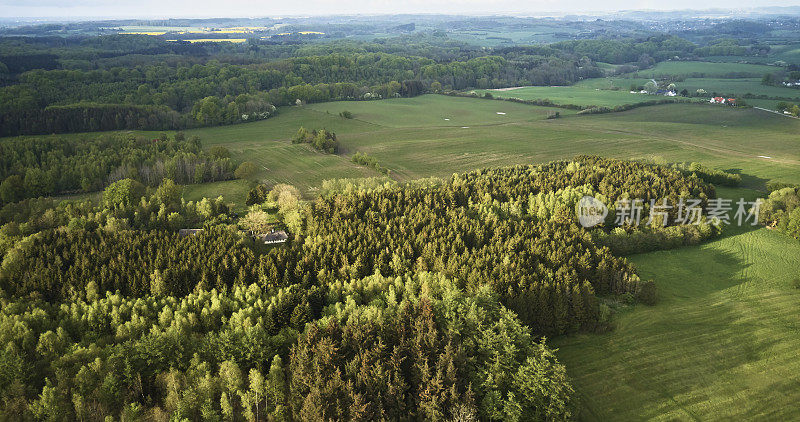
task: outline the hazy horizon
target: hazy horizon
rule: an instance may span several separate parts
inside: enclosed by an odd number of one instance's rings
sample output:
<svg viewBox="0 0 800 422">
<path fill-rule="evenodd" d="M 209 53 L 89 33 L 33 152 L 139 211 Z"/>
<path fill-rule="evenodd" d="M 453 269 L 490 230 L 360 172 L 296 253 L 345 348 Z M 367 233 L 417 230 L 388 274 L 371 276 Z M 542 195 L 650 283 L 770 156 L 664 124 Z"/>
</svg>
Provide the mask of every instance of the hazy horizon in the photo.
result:
<svg viewBox="0 0 800 422">
<path fill-rule="evenodd" d="M 35 1 L 15 0 L 0 0 L 0 16 L 5 20 L 18 18 L 25 19 L 121 19 L 208 18 L 260 18 L 320 16 L 331 15 L 380 15 L 415 14 L 482 16 L 493 15 L 543 16 L 584 15 L 608 14 L 637 11 L 653 12 L 695 11 L 699 12 L 720 11 L 737 11 L 746 12 L 764 8 L 784 8 L 800 6 L 800 0 L 763 2 L 757 6 L 743 0 L 724 1 L 714 0 L 704 3 L 700 9 L 695 1 L 677 0 L 669 3 L 669 7 L 665 7 L 663 2 L 648 0 L 613 0 L 600 3 L 588 0 L 580 0 L 568 3 L 552 0 L 536 0 L 521 6 L 519 2 L 504 0 L 463 0 L 459 1 L 427 0 L 412 0 L 404 2 L 400 8 L 397 2 L 381 1 L 351 0 L 336 3 L 316 0 L 290 4 L 283 2 L 261 2 L 250 0 L 227 3 L 209 0 L 124 0 L 109 4 L 100 0 L 77 0 L 67 4 L 54 0 Z"/>
</svg>

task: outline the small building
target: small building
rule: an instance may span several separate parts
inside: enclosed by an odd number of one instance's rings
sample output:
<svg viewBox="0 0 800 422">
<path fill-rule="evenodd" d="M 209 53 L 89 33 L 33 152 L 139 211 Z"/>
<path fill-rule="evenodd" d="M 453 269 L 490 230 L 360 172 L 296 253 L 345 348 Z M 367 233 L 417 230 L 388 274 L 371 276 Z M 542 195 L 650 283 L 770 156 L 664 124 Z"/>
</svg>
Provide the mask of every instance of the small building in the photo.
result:
<svg viewBox="0 0 800 422">
<path fill-rule="evenodd" d="M 736 99 L 734 98 L 728 98 L 726 101 L 728 105 L 735 106 L 736 104 Z"/>
<path fill-rule="evenodd" d="M 203 231 L 205 229 L 199 228 L 195 228 L 191 229 L 179 229 L 178 234 L 181 237 L 186 237 L 191 235 L 195 235 Z"/>
<path fill-rule="evenodd" d="M 712 103 L 721 104 L 725 104 L 725 98 L 721 97 L 714 97 L 708 102 Z"/>
<path fill-rule="evenodd" d="M 259 235 L 260 240 L 265 244 L 277 244 L 286 242 L 288 240 L 288 236 L 286 232 L 282 230 L 277 231 L 273 231 L 267 234 L 263 234 Z"/>
</svg>

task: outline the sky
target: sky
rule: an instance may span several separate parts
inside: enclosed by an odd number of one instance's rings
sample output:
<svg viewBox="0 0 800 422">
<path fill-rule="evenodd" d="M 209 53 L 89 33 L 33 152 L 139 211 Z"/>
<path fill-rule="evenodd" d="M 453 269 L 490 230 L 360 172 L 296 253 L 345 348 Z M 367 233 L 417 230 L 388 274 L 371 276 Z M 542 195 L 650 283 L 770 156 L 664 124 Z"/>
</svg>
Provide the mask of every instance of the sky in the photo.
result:
<svg viewBox="0 0 800 422">
<path fill-rule="evenodd" d="M 74 18 L 78 17 L 127 18 L 212 17 L 273 17 L 341 14 L 394 14 L 398 13 L 532 15 L 563 14 L 586 14 L 624 10 L 667 10 L 723 8 L 732 9 L 773 6 L 800 6 L 800 0 L 759 0 L 757 5 L 751 0 L 707 0 L 700 2 L 696 0 L 605 0 L 601 2 L 594 0 L 425 0 L 343 0 L 333 1 L 311 0 L 287 1 L 255 0 L 0 0 L 0 18 L 25 17 L 51 17 Z"/>
</svg>

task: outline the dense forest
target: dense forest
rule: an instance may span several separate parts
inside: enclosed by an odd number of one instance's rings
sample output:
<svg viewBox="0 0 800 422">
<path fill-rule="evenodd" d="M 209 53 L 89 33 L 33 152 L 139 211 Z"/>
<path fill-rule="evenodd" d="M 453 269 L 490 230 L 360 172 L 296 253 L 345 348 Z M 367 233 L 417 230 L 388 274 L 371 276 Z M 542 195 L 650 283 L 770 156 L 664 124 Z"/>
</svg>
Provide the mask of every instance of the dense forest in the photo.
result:
<svg viewBox="0 0 800 422">
<path fill-rule="evenodd" d="M 131 179 L 122 179 L 105 189 L 100 203 L 55 204 L 33 199 L 21 202 L 1 230 L 6 245 L 0 270 L 0 338 L 4 339 L 0 385 L 2 413 L 21 419 L 101 419 L 107 415 L 158 420 L 173 418 L 238 420 L 373 419 L 557 420 L 573 418 L 576 396 L 563 369 L 541 338 L 565 333 L 608 329 L 610 311 L 603 298 L 653 303 L 657 296 L 653 282 L 639 279 L 633 266 L 604 245 L 602 236 L 612 236 L 612 220 L 588 232 L 576 224 L 575 203 L 584 193 L 608 200 L 630 194 L 646 199 L 693 197 L 704 201 L 714 197 L 714 189 L 695 175 L 648 163 L 581 157 L 541 165 L 490 169 L 453 176 L 450 180 L 404 184 L 376 182 L 353 189 L 343 182 L 303 207 L 292 187 L 254 188 L 245 222 L 275 203 L 284 218 L 295 211 L 300 221 L 288 223 L 293 237 L 288 245 L 265 248 L 234 224 L 224 202 L 186 203 L 171 179 L 152 189 Z M 184 237 L 176 232 L 190 222 L 207 230 Z M 654 231 L 684 227 L 672 225 Z"/>
<path fill-rule="evenodd" d="M 183 199 L 183 188 L 167 178 L 158 187 L 148 188 L 133 179 L 123 179 L 108 186 L 97 204 L 92 199 L 59 201 L 49 198 L 27 199 L 19 202 L 7 204 L 0 209 L 0 255 L 4 255 L 17 241 L 35 234 L 62 227 L 69 231 L 92 231 L 99 229 L 109 232 L 124 230 L 175 230 L 231 223 L 235 214 L 221 197 L 188 202 Z"/>
<path fill-rule="evenodd" d="M 97 420 L 113 414 L 125 419 L 256 420 L 341 420 L 410 419 L 562 420 L 574 415 L 574 393 L 561 366 L 548 348 L 486 289 L 467 296 L 445 277 L 424 273 L 402 279 L 374 276 L 310 291 L 292 287 L 276 290 L 253 285 L 235 287 L 229 291 L 201 290 L 183 297 L 151 296 L 143 299 L 127 298 L 119 294 L 101 294 L 91 283 L 66 306 L 39 301 L 5 303 L 0 313 L 0 335 L 5 345 L 0 355 L 2 370 L 2 414 L 16 419 Z"/>
<path fill-rule="evenodd" d="M 439 61 L 429 58 L 381 52 L 370 52 L 361 47 L 354 52 L 339 52 L 335 45 L 313 55 L 247 64 L 228 63 L 215 59 L 202 62 L 182 61 L 173 64 L 145 62 L 135 66 L 114 66 L 90 70 L 44 69 L 30 70 L 15 76 L 15 83 L 0 89 L 1 135 L 8 135 L 138 128 L 156 130 L 205 125 L 227 124 L 270 117 L 277 106 L 306 102 L 352 99 L 364 100 L 418 95 L 425 92 L 443 89 L 487 88 L 531 84 L 541 85 L 568 84 L 583 78 L 599 76 L 602 72 L 590 61 L 553 51 L 550 56 L 514 54 L 507 58 L 499 55 L 487 55 L 463 60 Z"/>
<path fill-rule="evenodd" d="M 148 186 L 157 186 L 163 179 L 170 179 L 181 184 L 199 183 L 231 179 L 234 175 L 235 167 L 226 150 L 218 148 L 205 152 L 198 137 L 186 138 L 180 131 L 172 137 L 163 134 L 156 138 L 150 138 L 128 134 L 94 135 L 78 137 L 52 137 L 7 139 L 0 142 L 0 205 L 14 202 L 24 199 L 68 193 L 97 191 L 112 183 L 130 177 Z"/>
<path fill-rule="evenodd" d="M 335 100 L 361 100 L 414 96 L 427 92 L 532 85 L 567 85 L 583 79 L 604 76 L 597 62 L 624 64 L 620 71 L 628 72 L 646 68 L 666 58 L 723 54 L 674 36 L 661 35 L 636 38 L 563 41 L 545 46 L 480 48 L 450 39 L 439 33 L 425 33 L 371 41 L 331 41 L 324 43 L 260 43 L 254 40 L 241 46 L 229 45 L 171 43 L 157 37 L 108 35 L 62 42 L 46 37 L 29 39 L 12 37 L 0 39 L 0 61 L 14 64 L 0 67 L 5 83 L 0 89 L 0 135 L 55 133 L 123 129 L 162 130 L 243 122 L 266 118 L 274 114 L 276 106 Z"/>
</svg>

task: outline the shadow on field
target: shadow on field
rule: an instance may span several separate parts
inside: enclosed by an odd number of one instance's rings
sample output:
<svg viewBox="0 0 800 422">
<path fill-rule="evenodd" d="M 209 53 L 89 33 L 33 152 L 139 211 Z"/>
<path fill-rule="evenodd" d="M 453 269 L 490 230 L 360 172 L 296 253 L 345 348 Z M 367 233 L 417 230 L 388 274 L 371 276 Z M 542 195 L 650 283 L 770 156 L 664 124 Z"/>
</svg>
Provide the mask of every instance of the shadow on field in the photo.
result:
<svg viewBox="0 0 800 422">
<path fill-rule="evenodd" d="M 724 169 L 725 172 L 739 174 L 742 179 L 742 188 L 748 188 L 766 192 L 766 184 L 769 180 L 751 174 L 743 173 L 741 168 L 731 168 L 729 169 Z"/>
<path fill-rule="evenodd" d="M 729 288 L 745 282 L 745 275 L 748 265 L 744 263 L 739 255 L 734 252 L 701 245 L 672 250 L 648 253 L 631 257 L 631 261 L 635 264 L 638 273 L 642 279 L 655 279 L 659 300 L 659 304 L 687 298 L 695 298 L 713 292 Z M 746 229 L 736 227 L 741 231 L 735 234 L 731 233 L 726 235 L 734 235 L 743 233 Z M 687 280 L 695 280 L 688 284 Z"/>
<path fill-rule="evenodd" d="M 638 305 L 616 315 L 616 329 L 608 333 L 565 336 L 551 340 L 581 396 L 581 420 L 637 420 L 652 419 L 675 420 L 795 420 L 800 408 L 800 362 L 797 358 L 800 342 L 796 334 L 800 328 L 797 317 L 800 292 L 788 289 L 780 280 L 793 277 L 800 266 L 793 258 L 800 247 L 793 243 L 773 244 L 780 241 L 763 228 L 734 226 L 726 230 L 726 237 L 695 246 L 631 256 L 629 260 L 635 264 L 641 277 L 654 279 L 660 295 L 659 303 L 651 307 Z"/>
</svg>

